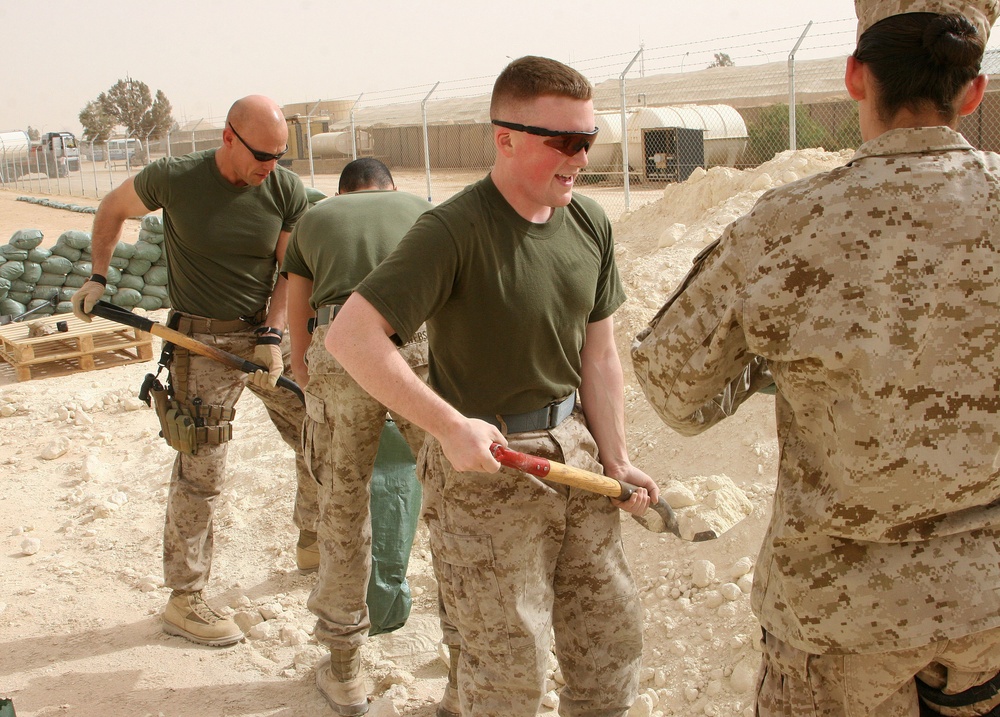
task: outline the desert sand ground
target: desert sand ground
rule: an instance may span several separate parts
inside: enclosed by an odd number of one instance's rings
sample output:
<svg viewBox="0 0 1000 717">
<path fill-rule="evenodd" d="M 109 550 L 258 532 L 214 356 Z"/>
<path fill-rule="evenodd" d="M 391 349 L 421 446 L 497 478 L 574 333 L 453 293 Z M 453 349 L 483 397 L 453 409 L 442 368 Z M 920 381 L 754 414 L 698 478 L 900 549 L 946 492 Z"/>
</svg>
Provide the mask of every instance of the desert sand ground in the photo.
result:
<svg viewBox="0 0 1000 717">
<path fill-rule="evenodd" d="M 247 392 L 239 404 L 229 456 L 229 477 L 217 518 L 215 560 L 207 597 L 255 626 L 246 640 L 227 649 L 201 647 L 161 632 L 158 616 L 170 592 L 162 586 L 161 533 L 172 452 L 158 436 L 154 413 L 133 399 L 144 374 L 156 367 L 150 362 L 17 383 L 8 365 L 0 363 L 0 585 L 0 695 L 12 698 L 19 717 L 274 716 L 333 715 L 315 687 L 313 665 L 323 652 L 311 634 L 314 620 L 304 604 L 314 578 L 295 571 L 292 514 L 294 458 L 267 420 L 261 403 Z M 665 487 L 672 479 L 693 487 L 709 476 L 727 476 L 751 498 L 753 514 L 717 540 L 696 544 L 650 533 L 623 515 L 623 537 L 645 608 L 645 641 L 641 696 L 629 715 L 744 717 L 751 715 L 759 627 L 748 606 L 750 580 L 772 497 L 777 458 L 772 398 L 755 395 L 736 416 L 697 438 L 682 438 L 664 427 L 635 386 L 627 347 L 690 266 L 691 258 L 767 186 L 844 161 L 832 155 L 819 164 L 802 162 L 771 169 L 766 182 L 730 170 L 701 177 L 699 186 L 667 188 L 671 194 L 616 223 L 620 266 L 630 299 L 616 317 L 616 332 L 626 376 L 627 433 L 633 461 Z M 408 571 L 415 600 L 408 625 L 396 633 L 373 637 L 362 651 L 374 698 L 370 714 L 431 717 L 445 683 L 446 667 L 437 653 L 436 592 L 424 526 L 419 527 Z M 0 191 L 0 243 L 18 229 L 41 228 L 48 246 L 66 229 L 89 230 L 92 216 L 14 201 L 26 192 Z M 555 713 L 560 675 L 554 669 L 541 714 Z M 139 223 L 129 221 L 124 240 L 134 242 Z"/>
</svg>

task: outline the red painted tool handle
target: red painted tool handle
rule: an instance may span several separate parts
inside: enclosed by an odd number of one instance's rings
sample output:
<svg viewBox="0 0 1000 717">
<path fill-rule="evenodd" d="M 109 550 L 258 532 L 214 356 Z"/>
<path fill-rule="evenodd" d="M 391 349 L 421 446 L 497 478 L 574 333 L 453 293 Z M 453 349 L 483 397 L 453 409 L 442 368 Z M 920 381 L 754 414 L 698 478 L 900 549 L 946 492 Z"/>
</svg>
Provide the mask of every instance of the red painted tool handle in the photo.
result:
<svg viewBox="0 0 1000 717">
<path fill-rule="evenodd" d="M 551 466 L 550 462 L 546 459 L 534 456 L 506 448 L 497 443 L 493 443 L 490 448 L 495 459 L 502 465 L 522 471 L 538 477 L 544 478 L 548 476 Z"/>
</svg>

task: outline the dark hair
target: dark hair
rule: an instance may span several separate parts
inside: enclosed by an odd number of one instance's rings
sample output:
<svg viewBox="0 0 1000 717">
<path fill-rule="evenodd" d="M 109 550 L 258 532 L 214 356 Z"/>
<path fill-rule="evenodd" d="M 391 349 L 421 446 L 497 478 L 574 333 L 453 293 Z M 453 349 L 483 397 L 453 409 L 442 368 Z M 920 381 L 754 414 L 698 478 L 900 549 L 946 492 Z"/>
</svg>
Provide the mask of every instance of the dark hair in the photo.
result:
<svg viewBox="0 0 1000 717">
<path fill-rule="evenodd" d="M 492 93 L 490 111 L 491 119 L 508 119 L 502 116 L 509 105 L 522 102 L 527 102 L 543 96 L 553 96 L 584 100 L 591 100 L 593 89 L 590 82 L 578 71 L 558 61 L 538 56 L 525 56 L 512 61 L 504 69 L 495 81 Z"/>
<path fill-rule="evenodd" d="M 930 104 L 944 120 L 954 120 L 959 109 L 954 104 L 964 86 L 979 74 L 986 41 L 970 21 L 960 14 L 906 13 L 888 17 L 874 24 L 863 33 L 854 54 L 856 59 L 870 68 L 878 86 L 877 111 L 882 121 L 889 121 L 903 108 L 919 112 Z"/>
<path fill-rule="evenodd" d="M 350 162 L 343 168 L 339 178 L 338 193 L 343 194 L 370 188 L 391 189 L 395 186 L 390 170 L 380 161 L 373 158 L 367 157 L 357 159 Z"/>
</svg>

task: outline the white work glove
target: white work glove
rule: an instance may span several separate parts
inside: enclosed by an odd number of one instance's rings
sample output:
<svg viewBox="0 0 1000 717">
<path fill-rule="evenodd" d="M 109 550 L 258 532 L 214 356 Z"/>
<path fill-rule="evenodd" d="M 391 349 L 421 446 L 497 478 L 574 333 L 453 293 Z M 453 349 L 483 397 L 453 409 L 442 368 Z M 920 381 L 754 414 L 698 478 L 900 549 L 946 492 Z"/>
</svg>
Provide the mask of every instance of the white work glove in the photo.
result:
<svg viewBox="0 0 1000 717">
<path fill-rule="evenodd" d="M 75 292 L 71 298 L 72 309 L 75 316 L 80 319 L 87 322 L 91 322 L 92 318 L 90 313 L 95 305 L 103 296 L 106 290 L 106 285 L 102 284 L 99 280 L 95 280 L 94 275 L 81 287 Z M 99 277 L 99 279 L 104 279 L 104 277 Z"/>
<path fill-rule="evenodd" d="M 254 352 L 254 362 L 267 368 L 267 370 L 256 370 L 250 377 L 251 382 L 260 389 L 274 388 L 284 369 L 281 347 L 281 334 L 279 330 L 268 327 L 260 327 L 254 331 L 258 334 L 257 343 Z"/>
</svg>

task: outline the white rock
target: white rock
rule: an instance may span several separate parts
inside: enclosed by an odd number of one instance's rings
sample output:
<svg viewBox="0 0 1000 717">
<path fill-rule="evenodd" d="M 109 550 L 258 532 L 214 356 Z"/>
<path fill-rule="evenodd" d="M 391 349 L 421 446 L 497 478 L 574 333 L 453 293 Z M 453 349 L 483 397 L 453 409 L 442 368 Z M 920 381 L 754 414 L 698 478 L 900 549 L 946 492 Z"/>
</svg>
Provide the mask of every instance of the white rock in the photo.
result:
<svg viewBox="0 0 1000 717">
<path fill-rule="evenodd" d="M 82 410 L 75 413 L 74 420 L 75 425 L 82 426 L 87 426 L 93 424 L 93 420 L 88 413 Z"/>
<path fill-rule="evenodd" d="M 753 569 L 754 562 L 750 557 L 744 556 L 735 562 L 730 569 L 730 574 L 734 579 L 747 574 Z"/>
<path fill-rule="evenodd" d="M 283 606 L 276 602 L 261 606 L 259 609 L 261 616 L 266 620 L 273 620 L 284 612 Z"/>
<path fill-rule="evenodd" d="M 719 591 L 726 600 L 731 601 L 736 600 L 744 594 L 738 585 L 734 583 L 726 583 L 721 586 Z"/>
<path fill-rule="evenodd" d="M 739 578 L 736 583 L 744 594 L 749 594 L 752 589 L 753 579 L 751 575 L 744 575 Z"/>
<path fill-rule="evenodd" d="M 692 686 L 688 686 L 684 688 L 684 695 L 685 699 L 689 702 L 693 702 L 697 700 L 700 694 L 697 688 Z"/>
<path fill-rule="evenodd" d="M 626 715 L 629 717 L 651 717 L 653 710 L 653 704 L 648 694 L 644 694 L 639 695 Z"/>
<path fill-rule="evenodd" d="M 705 603 L 706 607 L 713 609 L 717 608 L 725 602 L 725 599 L 721 593 L 715 590 L 706 592 Z"/>
<path fill-rule="evenodd" d="M 64 437 L 59 437 L 46 445 L 38 456 L 45 460 L 52 460 L 65 454 L 69 449 L 71 444 L 68 438 Z"/>
<path fill-rule="evenodd" d="M 120 506 L 124 505 L 129 502 L 129 498 L 127 494 L 121 491 L 117 491 L 110 496 L 108 500 L 110 503 L 115 505 Z"/>
<path fill-rule="evenodd" d="M 140 579 L 138 585 L 140 591 L 145 593 L 154 591 L 160 587 L 163 584 L 158 576 L 145 576 Z"/>
<path fill-rule="evenodd" d="M 392 699 L 384 696 L 376 700 L 369 705 L 368 717 L 399 717 L 400 713 L 394 703 Z"/>
<path fill-rule="evenodd" d="M 544 694 L 541 701 L 542 705 L 552 710 L 557 710 L 559 705 L 559 698 L 557 692 L 551 691 Z"/>
<path fill-rule="evenodd" d="M 41 541 L 37 538 L 25 538 L 21 543 L 21 553 L 28 556 L 38 553 L 41 547 Z"/>
<path fill-rule="evenodd" d="M 129 396 L 131 397 L 126 398 L 123 404 L 126 411 L 136 411 L 147 407 L 145 403 L 139 398 Z"/>
<path fill-rule="evenodd" d="M 699 502 L 691 489 L 678 482 L 674 481 L 669 484 L 661 491 L 661 495 L 671 508 L 677 509 L 695 505 Z"/>
<path fill-rule="evenodd" d="M 715 579 L 716 571 L 715 565 L 711 561 L 705 560 L 696 560 L 692 566 L 692 583 L 698 587 L 704 588 L 712 584 Z"/>
<path fill-rule="evenodd" d="M 15 414 L 17 409 L 14 405 L 10 404 L 5 404 L 2 406 L 0 406 L 0 416 L 5 417 L 9 417 Z"/>
<path fill-rule="evenodd" d="M 412 673 L 397 667 L 395 667 L 380 681 L 379 686 L 383 689 L 387 689 L 394 685 L 410 685 L 414 683 L 415 679 Z"/>
<path fill-rule="evenodd" d="M 732 690 L 738 694 L 746 693 L 755 688 L 758 670 L 758 660 L 751 658 L 747 658 L 739 662 L 734 668 L 730 680 L 730 686 Z"/>
<path fill-rule="evenodd" d="M 679 223 L 675 223 L 663 231 L 659 239 L 658 244 L 658 248 L 667 248 L 673 246 L 682 239 L 687 230 L 686 225 Z"/>
<path fill-rule="evenodd" d="M 258 640 L 267 640 L 273 638 L 277 630 L 276 626 L 272 623 L 265 622 L 254 625 L 247 634 L 251 639 Z"/>
<path fill-rule="evenodd" d="M 687 645 L 683 641 L 679 640 L 675 640 L 670 643 L 669 648 L 671 653 L 677 656 L 684 656 L 687 652 Z"/>
</svg>

